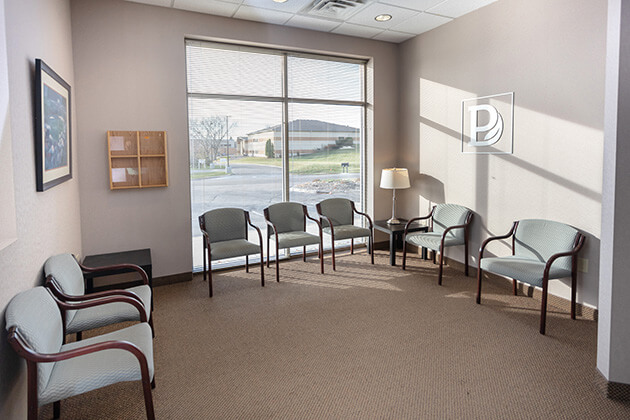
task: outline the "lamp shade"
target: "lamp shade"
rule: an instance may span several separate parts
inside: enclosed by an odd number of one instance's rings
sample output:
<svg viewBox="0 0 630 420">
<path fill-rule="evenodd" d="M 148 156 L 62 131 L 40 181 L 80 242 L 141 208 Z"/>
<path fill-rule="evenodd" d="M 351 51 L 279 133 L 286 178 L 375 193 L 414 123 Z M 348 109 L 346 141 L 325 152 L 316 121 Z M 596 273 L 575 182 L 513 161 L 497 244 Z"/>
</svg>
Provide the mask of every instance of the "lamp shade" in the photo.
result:
<svg viewBox="0 0 630 420">
<path fill-rule="evenodd" d="M 408 170 L 405 168 L 388 168 L 382 170 L 381 180 L 380 184 L 380 188 L 389 189 L 399 189 L 410 188 L 410 183 L 408 174 Z"/>
</svg>

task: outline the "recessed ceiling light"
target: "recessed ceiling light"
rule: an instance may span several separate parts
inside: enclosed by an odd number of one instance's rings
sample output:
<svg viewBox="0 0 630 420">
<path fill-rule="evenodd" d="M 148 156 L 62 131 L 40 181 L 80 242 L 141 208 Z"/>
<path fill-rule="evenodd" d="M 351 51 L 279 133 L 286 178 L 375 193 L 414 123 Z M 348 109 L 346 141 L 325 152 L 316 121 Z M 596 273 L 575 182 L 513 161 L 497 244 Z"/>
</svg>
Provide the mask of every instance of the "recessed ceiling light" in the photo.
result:
<svg viewBox="0 0 630 420">
<path fill-rule="evenodd" d="M 287 1 L 288 0 L 273 0 L 274 2 L 279 3 L 283 3 Z"/>
<path fill-rule="evenodd" d="M 388 14 L 379 14 L 381 15 L 377 15 L 374 19 L 379 22 L 383 22 L 388 21 L 392 19 L 392 16 Z"/>
</svg>

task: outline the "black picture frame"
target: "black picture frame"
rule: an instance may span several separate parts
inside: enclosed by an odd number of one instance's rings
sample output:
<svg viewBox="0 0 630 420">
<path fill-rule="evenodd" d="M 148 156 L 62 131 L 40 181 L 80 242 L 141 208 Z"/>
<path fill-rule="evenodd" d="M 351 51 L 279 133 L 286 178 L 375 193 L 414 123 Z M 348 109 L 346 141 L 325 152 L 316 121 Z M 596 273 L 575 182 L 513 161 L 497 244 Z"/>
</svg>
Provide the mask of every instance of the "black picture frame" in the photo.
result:
<svg viewBox="0 0 630 420">
<path fill-rule="evenodd" d="M 71 88 L 69 84 L 40 59 L 35 59 L 35 136 L 36 182 L 37 191 L 45 191 L 72 178 L 72 151 Z"/>
</svg>

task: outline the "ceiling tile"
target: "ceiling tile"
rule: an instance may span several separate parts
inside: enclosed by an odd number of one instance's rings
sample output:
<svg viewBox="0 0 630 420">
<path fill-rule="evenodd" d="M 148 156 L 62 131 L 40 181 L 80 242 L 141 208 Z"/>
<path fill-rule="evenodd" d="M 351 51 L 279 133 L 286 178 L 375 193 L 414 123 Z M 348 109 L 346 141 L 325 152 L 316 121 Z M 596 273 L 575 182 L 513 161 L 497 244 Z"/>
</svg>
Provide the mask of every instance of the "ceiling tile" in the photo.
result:
<svg viewBox="0 0 630 420">
<path fill-rule="evenodd" d="M 397 6 L 405 8 L 412 9 L 418 11 L 424 11 L 441 3 L 446 0 L 378 0 L 379 3 Z"/>
<path fill-rule="evenodd" d="M 127 1 L 152 5 L 159 6 L 167 7 L 171 7 L 172 0 L 127 0 Z"/>
<path fill-rule="evenodd" d="M 371 39 L 396 43 L 399 43 L 411 38 L 415 37 L 417 35 L 400 32 L 390 30 L 386 30 L 375 36 Z"/>
<path fill-rule="evenodd" d="M 426 13 L 421 13 L 416 15 L 394 27 L 392 29 L 396 31 L 418 34 L 428 31 L 451 21 L 452 19 L 446 17 L 438 16 Z"/>
<path fill-rule="evenodd" d="M 238 8 L 238 4 L 215 0 L 174 0 L 174 8 L 215 15 L 231 17 Z"/>
<path fill-rule="evenodd" d="M 289 0 L 284 3 L 278 3 L 271 0 L 243 0 L 242 4 L 254 7 L 276 10 L 282 12 L 297 13 L 314 0 Z"/>
<path fill-rule="evenodd" d="M 373 3 L 360 11 L 348 19 L 347 22 L 383 29 L 387 29 L 400 23 L 406 19 L 418 13 L 418 12 L 389 5 L 377 3 Z M 388 14 L 392 16 L 391 20 L 384 22 L 379 22 L 374 19 L 376 16 L 381 14 Z"/>
<path fill-rule="evenodd" d="M 278 11 L 241 5 L 233 17 L 240 19 L 252 20 L 266 23 L 277 24 L 283 24 L 289 20 L 293 16 L 292 14 Z"/>
<path fill-rule="evenodd" d="M 432 8 L 427 10 L 428 12 L 445 16 L 456 18 L 492 3 L 497 0 L 447 0 L 442 3 Z"/>
<path fill-rule="evenodd" d="M 335 28 L 332 32 L 334 33 L 359 37 L 370 38 L 382 32 L 382 30 L 365 26 L 348 23 L 342 23 L 339 27 Z"/>
<path fill-rule="evenodd" d="M 332 30 L 341 24 L 339 22 L 331 21 L 324 19 L 320 19 L 308 17 L 300 15 L 294 15 L 285 25 L 303 28 L 313 30 L 323 31 L 327 32 Z"/>
</svg>

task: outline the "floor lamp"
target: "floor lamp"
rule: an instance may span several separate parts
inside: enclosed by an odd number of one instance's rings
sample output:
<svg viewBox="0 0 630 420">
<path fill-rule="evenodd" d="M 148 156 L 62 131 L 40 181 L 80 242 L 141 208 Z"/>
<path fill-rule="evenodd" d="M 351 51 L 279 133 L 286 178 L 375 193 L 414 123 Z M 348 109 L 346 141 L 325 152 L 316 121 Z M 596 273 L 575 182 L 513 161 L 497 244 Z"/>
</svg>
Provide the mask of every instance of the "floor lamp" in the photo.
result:
<svg viewBox="0 0 630 420">
<path fill-rule="evenodd" d="M 388 168 L 382 170 L 380 188 L 393 190 L 392 207 L 392 217 L 386 222 L 389 224 L 401 224 L 401 221 L 395 217 L 395 210 L 396 190 L 401 189 L 410 188 L 410 183 L 407 168 Z"/>
</svg>

